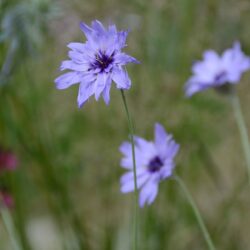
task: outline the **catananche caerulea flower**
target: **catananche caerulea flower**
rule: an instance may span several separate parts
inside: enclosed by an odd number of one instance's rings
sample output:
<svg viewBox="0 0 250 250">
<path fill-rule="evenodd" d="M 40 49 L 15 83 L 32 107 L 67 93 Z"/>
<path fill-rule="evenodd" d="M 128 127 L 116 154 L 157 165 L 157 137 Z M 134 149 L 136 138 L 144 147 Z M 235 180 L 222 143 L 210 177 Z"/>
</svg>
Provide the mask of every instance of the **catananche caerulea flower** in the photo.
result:
<svg viewBox="0 0 250 250">
<path fill-rule="evenodd" d="M 186 95 L 189 97 L 196 93 L 207 89 L 212 87 L 216 88 L 221 86 L 225 84 L 237 84 L 241 77 L 242 73 L 250 69 L 250 58 L 243 53 L 239 42 L 235 42 L 232 48 L 228 49 L 220 56 L 215 51 L 211 50 L 205 51 L 203 55 L 203 60 L 195 63 L 192 68 L 193 75 L 186 84 L 185 89 Z"/>
<path fill-rule="evenodd" d="M 155 126 L 155 138 L 153 142 L 144 139 L 139 137 L 134 137 L 135 144 L 136 166 L 136 173 L 138 189 L 140 188 L 139 203 L 142 208 L 146 204 L 151 204 L 154 200 L 158 192 L 158 186 L 160 181 L 167 178 L 171 176 L 174 168 L 175 167 L 174 158 L 177 153 L 179 149 L 179 145 L 172 139 L 172 135 L 168 135 L 160 124 L 156 123 Z M 124 156 L 121 161 L 121 166 L 129 171 L 121 177 L 121 192 L 125 193 L 129 192 L 134 191 L 134 187 L 133 160 L 132 156 L 131 143 L 125 142 L 120 146 L 120 150 Z"/>
<path fill-rule="evenodd" d="M 67 45 L 71 49 L 68 54 L 70 60 L 63 61 L 60 68 L 62 70 L 68 70 L 70 71 L 55 79 L 56 87 L 59 89 L 65 89 L 74 84 L 80 83 L 78 97 L 77 99 L 79 107 L 83 106 L 90 96 L 95 95 L 96 100 L 98 100 L 101 94 L 108 105 L 110 98 L 110 91 L 112 80 L 114 81 L 118 89 L 129 89 L 131 85 L 130 79 L 124 66 L 129 63 L 139 63 L 136 59 L 120 51 L 126 46 L 126 39 L 129 31 L 117 31 L 116 26 L 111 24 L 107 29 L 98 21 L 93 21 L 91 28 L 84 23 L 80 23 L 80 27 L 88 40 L 84 43 L 72 42 Z"/>
</svg>

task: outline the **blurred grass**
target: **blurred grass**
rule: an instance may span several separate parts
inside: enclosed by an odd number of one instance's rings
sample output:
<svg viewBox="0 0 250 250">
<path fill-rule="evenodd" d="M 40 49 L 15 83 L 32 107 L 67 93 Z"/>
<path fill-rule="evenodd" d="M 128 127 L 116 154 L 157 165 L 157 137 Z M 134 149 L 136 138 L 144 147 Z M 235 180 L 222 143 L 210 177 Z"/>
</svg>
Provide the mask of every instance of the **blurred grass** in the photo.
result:
<svg viewBox="0 0 250 250">
<path fill-rule="evenodd" d="M 76 106 L 77 86 L 61 92 L 55 89 L 53 81 L 59 73 L 58 68 L 61 60 L 65 59 L 67 54 L 66 44 L 71 41 L 84 41 L 84 37 L 78 27 L 80 19 L 88 23 L 95 19 L 103 20 L 106 24 L 113 22 L 121 29 L 130 29 L 127 52 L 140 60 L 143 64 L 127 66 L 133 85 L 128 93 L 129 105 L 135 120 L 136 134 L 152 139 L 153 124 L 157 121 L 162 123 L 181 145 L 181 150 L 177 160 L 177 171 L 186 181 L 199 206 L 218 249 L 233 250 L 250 248 L 248 239 L 249 231 L 249 203 L 248 190 L 244 185 L 235 192 L 237 186 L 244 181 L 244 160 L 241 150 L 236 126 L 226 99 L 211 91 L 200 94 L 189 100 L 184 97 L 183 86 L 190 74 L 190 67 L 193 61 L 199 59 L 204 50 L 211 48 L 221 52 L 236 40 L 240 40 L 246 53 L 250 54 L 249 28 L 248 30 L 250 3 L 246 0 L 208 1 L 188 0 L 169 1 L 157 0 L 149 2 L 139 0 L 121 1 L 107 0 L 81 1 L 77 0 L 52 2 L 60 10 L 58 15 L 46 16 L 50 9 L 31 11 L 38 1 L 1 1 L 0 22 L 18 5 L 25 4 L 24 12 L 31 13 L 30 20 L 27 13 L 22 20 L 28 20 L 27 32 L 14 33 L 0 44 L 0 65 L 3 65 L 14 37 L 20 37 L 11 70 L 7 76 L 6 83 L 0 90 L 0 144 L 13 150 L 21 160 L 18 171 L 14 173 L 10 185 L 16 199 L 16 207 L 13 211 L 17 228 L 22 240 L 23 249 L 39 249 L 54 250 L 56 246 L 45 247 L 34 245 L 35 232 L 30 233 L 31 224 L 41 218 L 49 218 L 57 227 L 59 234 L 51 227 L 47 227 L 51 235 L 60 236 L 68 245 L 62 249 L 128 249 L 129 233 L 131 228 L 132 196 L 119 194 L 119 178 L 123 172 L 119 165 L 121 155 L 118 150 L 120 143 L 128 137 L 127 123 L 119 93 L 114 87 L 111 92 L 111 104 L 107 107 L 102 100 L 98 103 L 91 99 L 81 111 Z M 175 249 L 205 249 L 205 245 L 192 211 L 178 187 L 172 180 L 161 183 L 159 195 L 153 205 L 140 211 L 141 223 L 140 227 L 141 249 L 149 250 Z M 247 72 L 238 88 L 245 115 L 249 125 L 250 118 L 248 114 L 249 90 Z M 0 249 L 7 249 L 6 237 L 0 235 Z M 46 243 L 41 226 L 40 237 L 42 242 Z M 39 14 L 39 24 L 31 20 Z M 31 39 L 34 34 L 39 34 L 40 39 Z M 28 50 L 28 43 L 33 45 L 34 50 Z M 2 25 L 1 34 L 6 31 Z M 52 3 L 46 1 L 49 7 Z"/>
</svg>

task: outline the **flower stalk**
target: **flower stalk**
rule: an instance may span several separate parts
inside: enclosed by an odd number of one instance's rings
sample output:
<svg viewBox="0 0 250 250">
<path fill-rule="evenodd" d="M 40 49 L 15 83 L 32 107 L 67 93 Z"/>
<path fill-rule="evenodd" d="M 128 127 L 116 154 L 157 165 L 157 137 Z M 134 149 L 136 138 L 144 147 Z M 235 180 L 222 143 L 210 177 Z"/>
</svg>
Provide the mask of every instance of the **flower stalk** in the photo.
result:
<svg viewBox="0 0 250 250">
<path fill-rule="evenodd" d="M 137 245 L 138 245 L 137 241 L 138 235 L 137 237 L 138 225 L 138 189 L 137 184 L 136 165 L 135 154 L 134 135 L 134 128 L 132 120 L 129 112 L 125 95 L 124 90 L 121 89 L 121 93 L 123 102 L 125 109 L 128 123 L 130 135 L 130 137 L 132 148 L 133 169 L 134 181 L 134 191 L 135 189 L 134 196 L 134 209 L 133 228 L 133 250 L 137 250 Z"/>
<path fill-rule="evenodd" d="M 179 176 L 175 175 L 174 178 L 180 186 L 182 189 L 193 210 L 200 228 L 204 237 L 205 240 L 208 246 L 209 250 L 215 250 L 215 246 L 214 245 L 207 229 L 202 218 L 198 208 L 197 207 L 194 201 L 192 196 L 188 190 L 185 184 Z"/>
<path fill-rule="evenodd" d="M 240 134 L 241 141 L 243 150 L 244 152 L 247 168 L 248 176 L 248 180 L 250 184 L 250 149 L 248 133 L 247 129 L 242 112 L 239 99 L 237 95 L 236 91 L 232 91 L 231 96 L 230 94 L 230 99 L 234 114 L 238 127 Z"/>
</svg>

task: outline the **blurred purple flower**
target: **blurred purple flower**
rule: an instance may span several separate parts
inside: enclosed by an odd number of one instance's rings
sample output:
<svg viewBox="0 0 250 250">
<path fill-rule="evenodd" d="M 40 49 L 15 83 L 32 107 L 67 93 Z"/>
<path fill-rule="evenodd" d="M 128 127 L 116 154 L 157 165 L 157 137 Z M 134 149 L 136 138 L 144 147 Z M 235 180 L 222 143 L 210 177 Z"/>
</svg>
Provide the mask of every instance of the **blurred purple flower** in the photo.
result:
<svg viewBox="0 0 250 250">
<path fill-rule="evenodd" d="M 136 59 L 120 51 L 126 46 L 126 39 L 129 31 L 117 31 L 116 26 L 114 25 L 110 25 L 107 30 L 102 24 L 102 23 L 96 20 L 92 22 L 91 28 L 84 23 L 80 23 L 80 27 L 88 40 L 84 43 L 69 43 L 68 46 L 71 49 L 68 54 L 70 60 L 63 61 L 59 70 L 70 70 L 70 72 L 64 74 L 55 79 L 56 87 L 59 89 L 65 89 L 74 84 L 80 83 L 78 97 L 77 99 L 79 107 L 82 107 L 87 100 L 94 94 L 97 101 L 102 93 L 104 101 L 108 104 L 110 99 L 110 91 L 112 80 L 115 82 L 118 89 L 129 89 L 131 85 L 131 82 L 126 70 L 122 67 L 129 63 L 139 63 Z"/>
<path fill-rule="evenodd" d="M 186 96 L 190 97 L 197 92 L 205 90 L 209 88 L 217 88 L 225 84 L 237 84 L 240 80 L 242 74 L 246 71 L 250 69 L 250 58 L 243 53 L 239 42 L 235 42 L 232 48 L 227 49 L 220 57 L 216 52 L 212 50 L 205 51 L 203 55 L 203 61 L 199 61 L 195 63 L 192 68 L 193 75 L 186 84 L 185 88 Z"/>
<path fill-rule="evenodd" d="M 6 191 L 0 191 L 0 196 L 2 204 L 6 207 L 10 209 L 14 207 L 14 200 L 11 194 Z"/>
<path fill-rule="evenodd" d="M 158 185 L 160 181 L 167 178 L 171 176 L 174 168 L 175 167 L 174 158 L 177 153 L 179 149 L 179 145 L 172 139 L 172 135 L 168 135 L 160 124 L 156 123 L 155 126 L 155 138 L 154 142 L 144 140 L 143 138 L 137 137 L 134 138 L 135 142 L 136 167 L 137 171 L 137 180 L 138 190 L 140 188 L 139 203 L 142 208 L 145 204 L 151 204 L 155 199 L 158 192 Z M 133 166 L 132 152 L 131 147 L 131 143 L 125 142 L 120 146 L 120 150 L 124 156 L 120 163 L 122 167 L 129 170 L 127 173 L 122 176 L 120 181 L 121 185 L 121 192 L 125 193 L 129 192 L 134 191 Z"/>
<path fill-rule="evenodd" d="M 8 151 L 7 151 L 0 149 L 0 170 L 15 170 L 17 168 L 18 162 L 17 157 L 12 152 Z"/>
</svg>

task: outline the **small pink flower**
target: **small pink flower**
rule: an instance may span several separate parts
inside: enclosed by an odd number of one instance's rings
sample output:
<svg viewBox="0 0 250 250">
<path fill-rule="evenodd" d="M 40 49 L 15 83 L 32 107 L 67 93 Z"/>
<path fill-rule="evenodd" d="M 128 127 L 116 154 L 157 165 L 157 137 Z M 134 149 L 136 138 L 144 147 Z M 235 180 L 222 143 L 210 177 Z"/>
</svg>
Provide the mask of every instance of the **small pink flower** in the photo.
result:
<svg viewBox="0 0 250 250">
<path fill-rule="evenodd" d="M 6 191 L 1 191 L 0 193 L 1 203 L 6 207 L 10 209 L 14 207 L 14 200 L 11 194 Z"/>
<path fill-rule="evenodd" d="M 12 152 L 8 151 L 2 151 L 4 150 L 0 151 L 0 170 L 9 170 L 11 171 L 16 169 L 17 167 L 18 161 L 16 155 L 15 156 Z"/>
</svg>

